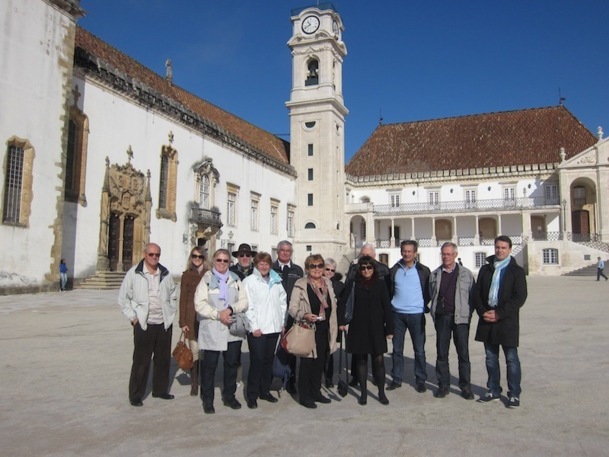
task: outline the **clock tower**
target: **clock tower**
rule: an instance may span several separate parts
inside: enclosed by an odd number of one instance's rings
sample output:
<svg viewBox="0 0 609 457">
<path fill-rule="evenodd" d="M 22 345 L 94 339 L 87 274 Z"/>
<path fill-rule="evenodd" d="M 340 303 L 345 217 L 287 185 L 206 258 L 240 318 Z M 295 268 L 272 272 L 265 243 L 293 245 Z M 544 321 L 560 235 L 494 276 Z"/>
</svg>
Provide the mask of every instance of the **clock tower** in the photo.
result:
<svg viewBox="0 0 609 457">
<path fill-rule="evenodd" d="M 293 33 L 288 43 L 292 54 L 292 84 L 290 101 L 286 102 L 290 115 L 290 160 L 297 172 L 297 204 L 295 222 L 294 256 L 301 261 L 309 254 L 318 253 L 325 257 L 333 257 L 338 263 L 346 252 L 349 231 L 345 224 L 344 121 L 348 111 L 344 104 L 342 89 L 342 64 L 347 51 L 342 39 L 343 23 L 338 13 L 332 5 L 327 3 L 319 6 L 292 10 Z"/>
</svg>

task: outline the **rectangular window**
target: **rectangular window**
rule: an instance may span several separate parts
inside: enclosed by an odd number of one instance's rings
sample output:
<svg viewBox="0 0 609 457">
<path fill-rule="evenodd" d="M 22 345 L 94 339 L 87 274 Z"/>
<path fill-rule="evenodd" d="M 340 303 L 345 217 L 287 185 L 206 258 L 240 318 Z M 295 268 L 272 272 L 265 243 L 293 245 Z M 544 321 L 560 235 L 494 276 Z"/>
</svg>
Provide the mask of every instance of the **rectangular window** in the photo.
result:
<svg viewBox="0 0 609 457">
<path fill-rule="evenodd" d="M 366 222 L 364 221 L 363 220 L 360 224 L 360 232 L 362 241 L 367 239 L 367 235 L 366 230 L 367 232 Z"/>
<path fill-rule="evenodd" d="M 399 207 L 400 203 L 400 195 L 398 194 L 390 194 L 390 203 L 391 207 L 395 208 Z"/>
<path fill-rule="evenodd" d="M 505 188 L 504 189 L 504 200 L 506 200 L 513 201 L 515 198 L 515 187 L 507 187 Z"/>
<path fill-rule="evenodd" d="M 236 226 L 236 204 L 237 196 L 235 192 L 229 191 L 227 195 L 227 224 L 230 226 Z"/>
<path fill-rule="evenodd" d="M 308 156 L 313 156 L 313 150 L 314 152 L 313 144 L 308 144 Z"/>
<path fill-rule="evenodd" d="M 205 209 L 210 209 L 211 205 L 210 204 L 210 176 L 207 174 L 201 174 L 200 177 L 200 200 L 199 204 L 200 208 Z"/>
<path fill-rule="evenodd" d="M 3 222 L 16 224 L 20 222 L 20 217 L 23 177 L 24 153 L 24 148 L 9 144 L 8 151 L 4 195 Z"/>
<path fill-rule="evenodd" d="M 558 190 L 557 185 L 546 185 L 545 188 L 545 197 L 547 202 L 558 202 Z"/>
<path fill-rule="evenodd" d="M 278 202 L 276 201 L 271 201 L 270 226 L 270 231 L 273 235 L 278 233 Z"/>
<path fill-rule="evenodd" d="M 66 194 L 74 191 L 76 186 L 75 152 L 76 144 L 76 134 L 77 130 L 76 123 L 70 119 L 69 124 L 66 157 L 65 187 Z"/>
<path fill-rule="evenodd" d="M 288 206 L 287 213 L 287 218 L 286 225 L 287 233 L 288 237 L 293 237 L 294 235 L 294 226 L 295 208 L 292 206 Z"/>
<path fill-rule="evenodd" d="M 551 248 L 547 248 L 542 250 L 543 262 L 543 264 L 548 265 L 558 265 L 559 261 L 558 260 L 558 249 Z"/>
<path fill-rule="evenodd" d="M 429 191 L 428 196 L 428 201 L 430 205 L 435 206 L 439 204 L 439 191 Z"/>
<path fill-rule="evenodd" d="M 308 179 L 309 181 L 313 181 L 313 170 L 314 169 L 310 168 L 308 170 Z"/>
<path fill-rule="evenodd" d="M 475 268 L 479 268 L 486 264 L 486 260 L 487 254 L 484 252 L 476 252 L 475 255 Z"/>
<path fill-rule="evenodd" d="M 230 242 L 228 243 L 227 244 L 227 250 L 231 253 L 235 251 L 235 243 Z"/>
<path fill-rule="evenodd" d="M 307 205 L 309 206 L 313 206 L 313 194 L 311 193 L 309 194 L 307 194 Z"/>
<path fill-rule="evenodd" d="M 256 231 L 258 231 L 259 227 L 258 220 L 259 222 L 259 197 L 256 197 L 252 196 L 251 201 L 251 219 L 250 217 L 251 223 L 251 230 Z"/>
<path fill-rule="evenodd" d="M 160 176 L 159 183 L 159 208 L 164 210 L 167 206 L 168 177 L 169 169 L 169 158 L 167 155 L 163 155 L 161 158 Z"/>
<path fill-rule="evenodd" d="M 307 252 L 311 252 L 312 250 L 312 245 L 306 245 L 306 250 Z"/>
</svg>

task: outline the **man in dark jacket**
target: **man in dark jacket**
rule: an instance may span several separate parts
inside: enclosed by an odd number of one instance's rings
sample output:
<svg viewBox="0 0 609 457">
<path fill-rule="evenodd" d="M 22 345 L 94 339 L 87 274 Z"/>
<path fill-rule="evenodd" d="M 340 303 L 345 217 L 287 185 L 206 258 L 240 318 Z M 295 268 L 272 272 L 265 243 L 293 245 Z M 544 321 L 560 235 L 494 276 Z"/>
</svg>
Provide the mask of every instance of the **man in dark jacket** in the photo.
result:
<svg viewBox="0 0 609 457">
<path fill-rule="evenodd" d="M 498 236 L 495 240 L 495 255 L 487 258 L 488 264 L 481 267 L 474 290 L 473 302 L 479 318 L 475 340 L 483 342 L 485 347 L 486 365 L 488 376 L 487 386 L 488 392 L 477 401 L 488 402 L 499 400 L 502 389 L 500 383 L 499 348 L 501 346 L 505 355 L 507 366 L 508 398 L 507 407 L 516 407 L 520 406 L 521 382 L 521 368 L 518 354 L 519 336 L 519 311 L 527 299 L 527 285 L 524 271 L 510 254 L 512 250 L 512 240 L 506 236 Z"/>
<path fill-rule="evenodd" d="M 302 268 L 292 262 L 293 247 L 291 242 L 284 240 L 277 244 L 277 260 L 272 264 L 272 269 L 281 275 L 282 279 L 282 283 L 287 295 L 287 301 L 288 309 L 293 288 L 296 281 L 304 276 Z M 296 368 L 296 357 L 290 354 L 289 359 L 289 365 L 291 369 L 291 376 L 287 383 L 286 390 L 291 394 L 296 394 L 296 388 L 295 378 Z M 290 328 L 294 322 L 292 316 L 286 315 L 286 330 Z"/>
<path fill-rule="evenodd" d="M 425 383 L 427 379 L 425 349 L 425 313 L 429 312 L 430 293 L 429 288 L 430 269 L 416 260 L 416 255 L 418 248 L 418 243 L 413 240 L 404 240 L 400 245 L 402 259 L 391 268 L 391 280 L 392 288 L 390 296 L 395 327 L 393 341 L 392 364 L 392 380 L 388 386 L 388 391 L 401 387 L 403 376 L 403 356 L 405 335 L 407 330 L 410 334 L 415 358 L 415 379 L 417 392 L 422 393 L 426 391 Z"/>
<path fill-rule="evenodd" d="M 253 258 L 257 253 L 251 249 L 250 245 L 245 243 L 241 243 L 237 251 L 232 252 L 232 256 L 238 259 L 237 264 L 231 266 L 229 270 L 237 274 L 241 280 L 253 273 L 254 267 L 253 262 Z"/>
</svg>

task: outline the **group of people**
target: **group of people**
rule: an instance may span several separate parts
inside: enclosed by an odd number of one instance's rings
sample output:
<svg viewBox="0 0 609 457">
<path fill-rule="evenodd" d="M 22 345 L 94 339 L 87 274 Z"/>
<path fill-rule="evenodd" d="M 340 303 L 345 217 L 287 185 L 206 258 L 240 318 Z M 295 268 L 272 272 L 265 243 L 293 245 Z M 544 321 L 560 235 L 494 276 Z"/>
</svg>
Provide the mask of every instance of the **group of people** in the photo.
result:
<svg viewBox="0 0 609 457">
<path fill-rule="evenodd" d="M 384 405 L 390 404 L 385 391 L 401 388 L 404 377 L 404 345 L 406 333 L 410 333 L 414 355 L 414 385 L 417 392 L 426 392 L 425 313 L 431 315 L 436 331 L 436 398 L 445 398 L 450 389 L 449 350 L 452 337 L 458 354 L 458 383 L 463 399 L 473 399 L 468 343 L 471 318 L 474 311 L 480 316 L 475 339 L 484 343 L 488 376 L 487 391 L 478 401 L 489 402 L 501 399 L 499 352 L 501 346 L 506 358 L 508 389 L 506 403 L 508 407 L 520 406 L 521 372 L 518 354 L 519 312 L 527 297 L 525 273 L 511 255 L 512 243 L 508 236 L 495 238 L 495 253 L 480 270 L 476 282 L 471 271 L 460 264 L 456 244 L 448 242 L 441 246 L 442 264 L 433 272 L 417 260 L 417 241 L 405 239 L 400 246 L 402 259 L 391 268 L 377 261 L 373 245 L 365 244 L 349 269 L 343 284 L 334 260 L 314 253 L 305 259 L 304 270 L 292 261 L 293 248 L 289 240 L 279 243 L 275 263 L 267 252 L 253 252 L 249 245 L 243 243 L 235 253 L 220 248 L 208 260 L 203 247 L 193 248 L 181 281 L 179 308 L 179 325 L 189 343 L 195 360 L 191 372 L 191 396 L 201 395 L 204 413 L 214 414 L 215 375 L 220 356 L 223 360 L 222 403 L 233 410 L 242 406 L 235 396 L 243 340 L 248 342 L 250 364 L 244 395 L 248 409 L 256 409 L 260 400 L 274 403 L 279 401 L 270 391 L 273 374 L 273 362 L 280 337 L 294 325 L 306 325 L 314 329 L 315 341 L 311 355 L 301 358 L 296 379 L 297 358 L 291 355 L 289 363 L 291 375 L 286 387 L 304 407 L 313 409 L 332 400 L 322 394 L 322 380 L 328 388 L 333 386 L 334 353 L 346 332 L 346 351 L 351 354 L 351 387 L 360 386 L 359 405 L 367 405 L 368 361 L 370 357 L 373 382 L 378 389 L 378 401 Z M 172 326 L 177 310 L 176 286 L 167 269 L 159 263 L 161 248 L 151 242 L 145 247 L 143 260 L 127 272 L 120 290 L 118 301 L 123 313 L 133 326 L 134 349 L 128 398 L 132 406 L 142 406 L 151 360 L 154 356 L 152 396 L 169 400 L 175 397 L 169 393 L 169 378 Z M 384 355 L 388 350 L 388 339 L 393 342 L 391 380 L 386 387 Z M 238 261 L 231 267 L 231 253 Z"/>
</svg>

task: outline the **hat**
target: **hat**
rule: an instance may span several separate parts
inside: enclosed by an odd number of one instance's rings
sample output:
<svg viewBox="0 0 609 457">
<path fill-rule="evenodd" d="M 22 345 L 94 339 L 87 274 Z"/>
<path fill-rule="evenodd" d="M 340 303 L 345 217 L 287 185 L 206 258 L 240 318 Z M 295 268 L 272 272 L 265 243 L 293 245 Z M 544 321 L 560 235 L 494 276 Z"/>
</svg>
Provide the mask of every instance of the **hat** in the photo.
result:
<svg viewBox="0 0 609 457">
<path fill-rule="evenodd" d="M 233 251 L 232 254 L 233 257 L 238 257 L 240 253 L 244 253 L 249 254 L 253 257 L 258 253 L 256 252 L 251 250 L 251 248 L 249 244 L 243 243 L 241 244 L 240 244 L 237 251 Z"/>
</svg>

